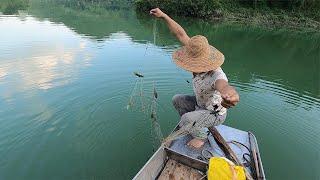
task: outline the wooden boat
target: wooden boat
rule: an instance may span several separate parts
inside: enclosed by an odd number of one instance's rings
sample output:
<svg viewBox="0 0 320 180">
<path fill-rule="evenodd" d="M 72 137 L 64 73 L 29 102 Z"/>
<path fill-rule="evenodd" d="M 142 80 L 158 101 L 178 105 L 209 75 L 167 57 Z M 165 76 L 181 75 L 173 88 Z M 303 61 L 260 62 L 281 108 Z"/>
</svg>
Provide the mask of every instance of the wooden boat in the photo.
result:
<svg viewBox="0 0 320 180">
<path fill-rule="evenodd" d="M 226 157 L 225 153 L 216 141 L 216 139 L 210 134 L 207 141 L 201 150 L 193 150 L 185 144 L 192 138 L 189 134 L 175 140 L 167 147 L 161 146 L 146 163 L 136 175 L 133 179 L 135 180 L 172 179 L 206 179 L 206 173 L 208 166 L 208 159 L 212 156 Z M 247 132 L 223 125 L 218 125 L 216 129 L 236 155 L 239 160 L 244 164 L 246 169 L 251 175 L 253 179 L 266 180 L 263 168 L 259 150 L 256 138 L 251 132 Z M 178 126 L 174 129 L 177 130 Z"/>
</svg>

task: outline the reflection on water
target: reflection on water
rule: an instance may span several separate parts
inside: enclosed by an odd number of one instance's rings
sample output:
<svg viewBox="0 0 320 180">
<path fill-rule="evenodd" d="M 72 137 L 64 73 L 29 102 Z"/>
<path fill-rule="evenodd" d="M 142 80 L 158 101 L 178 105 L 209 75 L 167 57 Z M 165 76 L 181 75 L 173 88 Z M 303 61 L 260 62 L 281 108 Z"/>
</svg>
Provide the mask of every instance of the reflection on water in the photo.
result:
<svg viewBox="0 0 320 180">
<path fill-rule="evenodd" d="M 0 16 L 0 132 L 0 175 L 0 179 L 85 179 L 96 178 L 127 179 L 133 176 L 152 154 L 152 140 L 150 136 L 151 122 L 144 120 L 142 113 L 129 111 L 125 109 L 135 78 L 132 74 L 135 70 L 144 74 L 144 87 L 147 95 L 152 95 L 153 84 L 155 80 L 159 97 L 159 122 L 164 134 L 168 134 L 178 121 L 178 116 L 171 105 L 171 97 L 177 93 L 192 93 L 192 86 L 185 81 L 191 79 L 191 75 L 177 68 L 171 61 L 171 52 L 179 46 L 170 33 L 163 22 L 154 20 L 147 16 L 137 15 L 132 11 L 104 11 L 100 13 L 52 4 L 45 6 L 34 3 L 23 16 Z M 230 81 L 240 93 L 241 101 L 237 107 L 230 110 L 226 124 L 240 129 L 253 131 L 257 136 L 267 176 L 271 179 L 315 179 L 320 176 L 316 170 L 319 160 L 320 100 L 319 81 L 320 35 L 278 31 L 268 31 L 255 27 L 247 27 L 186 19 L 177 19 L 191 35 L 202 34 L 208 37 L 209 41 L 225 54 L 226 60 L 223 68 L 228 75 Z"/>
<path fill-rule="evenodd" d="M 29 16 L 23 23 L 16 17 L 8 17 L 0 21 L 0 26 L 3 28 L 1 32 L 3 37 L 0 47 L 6 51 L 0 55 L 1 59 L 0 66 L 0 77 L 4 79 L 6 75 L 19 81 L 13 81 L 15 87 L 13 91 L 27 91 L 34 88 L 43 89 L 47 89 L 68 84 L 74 77 L 75 79 L 78 70 L 89 65 L 93 55 L 86 48 L 88 42 L 84 40 L 79 39 L 71 43 L 65 43 L 58 40 L 73 35 L 73 32 L 64 26 L 55 27 L 48 21 L 44 22 L 40 22 Z M 66 33 L 62 36 L 57 34 L 59 30 Z M 20 41 L 11 41 L 17 37 Z"/>
</svg>

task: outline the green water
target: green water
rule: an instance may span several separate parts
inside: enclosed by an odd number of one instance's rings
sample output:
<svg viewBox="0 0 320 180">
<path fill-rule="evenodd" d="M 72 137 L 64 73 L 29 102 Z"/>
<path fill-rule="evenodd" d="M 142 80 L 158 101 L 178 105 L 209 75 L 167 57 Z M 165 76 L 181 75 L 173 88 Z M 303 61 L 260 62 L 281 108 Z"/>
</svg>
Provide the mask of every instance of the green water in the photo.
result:
<svg viewBox="0 0 320 180">
<path fill-rule="evenodd" d="M 171 61 L 171 54 L 180 44 L 170 35 L 164 23 L 142 15 L 136 15 L 132 10 L 102 11 L 76 10 L 58 5 L 42 6 L 35 4 L 17 16 L 0 15 L 0 179 L 131 179 L 153 153 L 153 139 L 151 135 L 151 123 L 145 115 L 137 110 L 127 110 L 126 106 L 135 81 L 132 72 L 137 71 L 145 75 L 144 82 L 145 96 L 151 95 L 154 81 L 159 95 L 159 122 L 164 135 L 168 134 L 177 123 L 178 116 L 171 104 L 171 97 L 178 93 L 192 94 L 192 86 L 185 81 L 191 79 L 191 75 L 177 68 Z M 202 34 L 208 37 L 209 42 L 225 53 L 226 60 L 223 66 L 231 84 L 235 86 L 240 94 L 240 103 L 234 108 L 230 110 L 225 124 L 240 129 L 254 132 L 258 140 L 267 179 L 319 179 L 320 97 L 320 64 L 320 34 L 313 34 L 289 32 L 285 30 L 265 30 L 255 27 L 177 18 L 190 35 Z"/>
</svg>

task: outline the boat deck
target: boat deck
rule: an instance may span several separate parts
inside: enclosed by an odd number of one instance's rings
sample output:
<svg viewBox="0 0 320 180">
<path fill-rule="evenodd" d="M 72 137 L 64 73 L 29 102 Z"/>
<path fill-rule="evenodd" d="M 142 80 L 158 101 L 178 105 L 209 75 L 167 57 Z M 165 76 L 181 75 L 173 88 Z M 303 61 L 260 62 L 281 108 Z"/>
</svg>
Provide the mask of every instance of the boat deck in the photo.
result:
<svg viewBox="0 0 320 180">
<path fill-rule="evenodd" d="M 204 155 L 203 149 L 207 155 L 211 155 L 207 153 L 210 152 L 213 156 L 220 157 L 225 157 L 225 155 L 222 150 L 219 146 L 214 139 L 214 137 L 210 134 L 208 137 L 208 141 L 205 143 L 203 147 L 197 150 L 193 149 L 186 145 L 192 138 L 190 135 L 187 135 L 179 138 L 172 142 L 169 148 L 167 149 L 169 149 L 176 152 L 176 153 L 204 162 L 202 163 L 207 163 L 208 159 L 205 158 Z M 222 125 L 216 127 L 218 131 L 222 134 L 224 138 L 229 144 L 231 148 L 235 153 L 237 155 L 238 159 L 242 160 L 242 163 L 246 163 L 244 159 L 243 158 L 244 154 L 250 154 L 249 150 L 246 147 L 251 148 L 250 147 L 250 144 L 248 136 L 248 132 L 243 131 Z M 240 146 L 237 142 L 244 144 Z M 243 145 L 247 146 L 245 147 Z M 234 142 L 236 143 L 231 143 Z"/>
<path fill-rule="evenodd" d="M 205 176 L 205 174 L 195 169 L 188 166 L 182 164 L 174 160 L 170 159 L 169 159 L 166 164 L 158 179 L 159 180 L 183 180 L 181 179 L 188 180 L 198 180 Z"/>
</svg>

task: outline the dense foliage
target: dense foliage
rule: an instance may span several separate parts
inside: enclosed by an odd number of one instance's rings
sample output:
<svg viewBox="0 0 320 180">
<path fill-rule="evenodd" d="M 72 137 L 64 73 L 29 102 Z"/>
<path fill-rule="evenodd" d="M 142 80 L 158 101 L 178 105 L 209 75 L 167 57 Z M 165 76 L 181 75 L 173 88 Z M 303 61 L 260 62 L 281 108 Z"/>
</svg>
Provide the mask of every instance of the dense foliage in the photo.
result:
<svg viewBox="0 0 320 180">
<path fill-rule="evenodd" d="M 304 28 L 313 31 L 318 31 L 320 27 L 320 0 L 244 0 L 163 0 L 0 0 L 0 13 L 7 14 L 17 14 L 19 10 L 25 10 L 33 4 L 38 3 L 45 5 L 52 3 L 62 5 L 60 6 L 76 10 L 87 10 L 95 14 L 103 14 L 106 9 L 124 9 L 128 10 L 133 8 L 133 2 L 137 10 L 143 12 L 137 14 L 146 14 L 152 8 L 159 7 L 170 15 L 188 16 L 192 17 L 209 18 L 223 18 L 227 21 L 262 26 L 269 28 L 286 27 L 290 29 Z"/>
<path fill-rule="evenodd" d="M 162 9 L 166 12 L 171 14 L 175 14 L 185 16 L 200 17 L 204 17 L 219 14 L 218 9 L 221 7 L 220 0 L 196 0 L 198 1 L 190 0 L 141 0 L 137 0 L 136 2 L 135 0 L 136 8 L 143 11 L 146 11 L 154 7 L 158 7 Z"/>
<path fill-rule="evenodd" d="M 241 4 L 245 4 L 252 7 L 262 7 L 279 8 L 292 10 L 295 9 L 303 9 L 308 10 L 312 9 L 312 10 L 316 8 L 320 8 L 320 1 L 318 0 L 276 0 L 250 0 L 242 1 L 238 0 L 233 2 L 237 2 Z"/>
<path fill-rule="evenodd" d="M 224 4 L 225 9 L 232 8 L 237 8 L 240 6 L 247 8 L 251 8 L 257 11 L 285 11 L 289 13 L 294 13 L 300 16 L 306 16 L 315 19 L 320 20 L 320 1 L 318 0 L 265 0 L 249 0 L 243 1 L 239 0 L 233 1 L 235 0 L 226 0 Z"/>
<path fill-rule="evenodd" d="M 39 3 L 48 4 L 53 3 L 62 5 L 65 7 L 69 7 L 74 8 L 80 10 L 84 10 L 88 9 L 92 10 L 111 9 L 119 9 L 128 8 L 126 9 L 132 8 L 134 0 L 13 0 L 16 1 L 29 1 L 35 3 Z M 9 1 L 11 0 L 7 0 L 5 1 Z"/>
<path fill-rule="evenodd" d="M 175 14 L 179 15 L 197 17 L 204 17 L 209 18 L 213 16 L 220 16 L 225 13 L 229 11 L 237 11 L 239 8 L 253 10 L 257 12 L 273 11 L 285 11 L 289 13 L 295 13 L 301 16 L 306 16 L 314 19 L 319 20 L 320 14 L 320 0 L 281 0 L 283 1 L 275 0 L 245 0 L 247 1 L 239 0 L 196 0 L 198 1 L 190 0 L 136 0 L 135 3 L 138 10 L 145 11 L 153 7 L 159 7 L 163 9 L 167 12 L 171 14 Z"/>
<path fill-rule="evenodd" d="M 100 8 L 113 9 L 126 8 L 130 8 L 132 5 L 133 0 L 53 0 L 56 1 L 56 2 L 65 4 L 66 6 L 70 6 L 74 7 L 76 6 L 82 9 L 86 9 L 90 7 L 95 6 Z"/>
<path fill-rule="evenodd" d="M 23 10 L 27 8 L 29 4 L 29 0 L 1 0 L 0 5 L 0 12 L 2 12 L 4 14 L 14 14 L 18 13 L 18 10 Z"/>
</svg>

